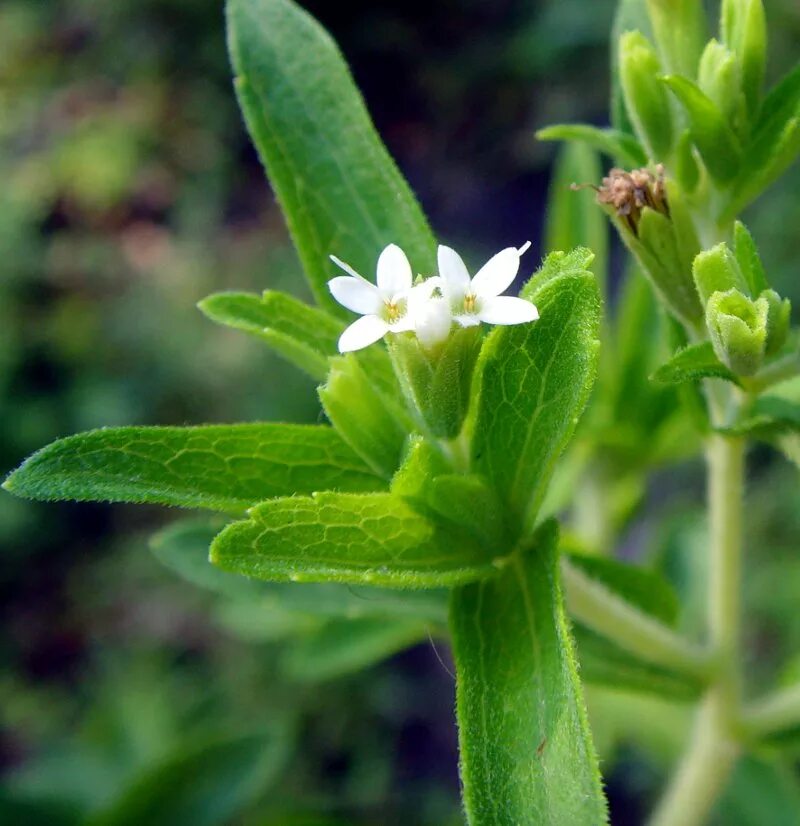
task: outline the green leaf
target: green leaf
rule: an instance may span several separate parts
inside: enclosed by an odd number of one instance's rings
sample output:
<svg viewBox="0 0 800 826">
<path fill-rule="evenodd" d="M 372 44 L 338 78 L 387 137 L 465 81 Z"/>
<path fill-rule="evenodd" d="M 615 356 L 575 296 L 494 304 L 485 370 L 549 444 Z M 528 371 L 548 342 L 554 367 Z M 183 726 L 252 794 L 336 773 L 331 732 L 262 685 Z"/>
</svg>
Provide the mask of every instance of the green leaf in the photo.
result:
<svg viewBox="0 0 800 826">
<path fill-rule="evenodd" d="M 596 150 L 612 158 L 622 166 L 640 167 L 647 163 L 647 157 L 644 150 L 635 138 L 620 130 L 607 128 L 605 129 L 583 124 L 556 124 L 536 131 L 536 139 L 543 141 L 566 141 L 583 143 Z M 576 183 L 588 183 L 592 181 L 580 181 Z"/>
<path fill-rule="evenodd" d="M 356 620 L 375 617 L 425 621 L 428 625 L 445 626 L 447 619 L 447 591 L 401 591 L 371 587 L 360 589 L 353 586 L 330 583 L 272 583 L 250 579 L 220 569 L 209 562 L 209 548 L 224 524 L 219 518 L 179 520 L 156 534 L 151 541 L 152 551 L 163 564 L 195 586 L 212 591 L 226 597 L 217 612 L 226 626 L 241 632 L 246 625 L 250 638 L 262 638 L 275 628 L 275 615 L 285 619 L 287 614 L 312 620 L 315 628 L 322 622 L 332 619 Z M 303 631 L 310 626 L 305 622 Z"/>
<path fill-rule="evenodd" d="M 351 495 L 320 492 L 312 497 L 295 497 L 271 500 L 251 509 L 249 520 L 233 523 L 217 536 L 211 547 L 211 560 L 219 567 L 259 579 L 304 582 L 334 581 L 404 588 L 446 587 L 495 574 L 502 560 L 494 561 L 465 531 L 447 530 L 417 512 L 400 497 L 390 494 Z"/>
<path fill-rule="evenodd" d="M 800 822 L 800 785 L 795 768 L 789 761 L 765 754 L 746 756 L 736 764 L 732 776 L 716 809 L 719 821 L 727 826 L 783 826 Z"/>
<path fill-rule="evenodd" d="M 606 807 L 577 671 L 573 647 L 564 613 L 557 566 L 557 528 L 553 522 L 544 523 L 527 553 L 514 553 L 501 576 L 454 590 L 451 603 L 451 626 L 457 675 L 457 709 L 464 804 L 470 826 L 594 824 L 607 823 Z"/>
<path fill-rule="evenodd" d="M 210 295 L 198 304 L 202 312 L 213 321 L 254 335 L 265 341 L 282 356 L 317 380 L 324 380 L 328 371 L 328 357 L 336 354 L 337 340 L 344 326 L 340 320 L 287 295 L 277 292 L 266 292 L 263 297 L 252 293 L 224 292 Z"/>
<path fill-rule="evenodd" d="M 435 243 L 425 219 L 411 191 L 377 135 L 359 93 L 335 43 L 315 20 L 290 0 L 228 0 L 228 38 L 239 100 L 250 132 L 284 212 L 291 233 L 318 303 L 344 317 L 346 313 L 331 297 L 325 284 L 335 273 L 329 254 L 338 255 L 367 277 L 372 276 L 379 253 L 388 243 L 399 243 L 419 272 L 431 272 L 435 263 Z"/>
<path fill-rule="evenodd" d="M 331 359 L 331 367 L 327 383 L 318 390 L 325 413 L 340 435 L 374 472 L 388 480 L 398 468 L 407 433 L 399 406 L 391 402 L 376 388 L 375 383 L 361 366 L 354 354 Z"/>
<path fill-rule="evenodd" d="M 707 378 L 717 378 L 726 380 L 738 385 L 739 380 L 732 371 L 719 361 L 710 342 L 706 341 L 701 344 L 690 345 L 678 351 L 668 362 L 657 369 L 650 378 L 658 384 L 675 385 Z"/>
<path fill-rule="evenodd" d="M 724 116 L 710 98 L 691 81 L 684 77 L 669 75 L 661 78 L 682 105 L 688 117 L 691 136 L 710 174 L 721 183 L 729 183 L 736 175 L 742 160 L 742 151 L 738 140 L 726 121 Z"/>
<path fill-rule="evenodd" d="M 800 376 L 775 385 L 767 392 L 757 397 L 734 424 L 721 430 L 727 433 L 765 439 L 793 432 L 800 432 Z"/>
<path fill-rule="evenodd" d="M 473 466 L 488 479 L 507 506 L 510 531 L 530 530 L 557 460 L 571 436 L 588 397 L 596 371 L 600 306 L 596 281 L 585 268 L 592 258 L 582 249 L 569 254 L 552 253 L 521 293 L 537 305 L 541 319 L 535 323 L 496 329 L 485 342 L 479 361 L 479 393 L 472 445 Z"/>
<path fill-rule="evenodd" d="M 573 628 L 577 649 L 581 678 L 587 683 L 667 697 L 678 700 L 692 700 L 702 692 L 702 684 L 688 676 L 676 673 L 662 667 L 642 661 L 580 623 L 574 623 Z"/>
<path fill-rule="evenodd" d="M 180 823 L 195 826 L 223 826 L 233 821 L 269 787 L 283 767 L 288 753 L 288 732 L 274 732 L 210 739 L 193 747 L 182 750 L 144 772 L 110 807 L 87 821 L 87 826 L 173 826 Z"/>
<path fill-rule="evenodd" d="M 734 227 L 734 253 L 742 273 L 747 283 L 752 296 L 757 296 L 769 288 L 767 277 L 756 246 L 751 234 L 742 222 L 736 221 Z"/>
<path fill-rule="evenodd" d="M 645 0 L 618 0 L 614 16 L 610 38 L 611 100 L 611 122 L 614 127 L 629 135 L 633 136 L 633 129 L 629 115 L 626 109 L 619 76 L 619 45 L 621 36 L 624 32 L 638 30 L 650 39 L 652 34 L 649 17 Z M 644 163 L 636 163 L 631 166 L 642 166 Z"/>
<path fill-rule="evenodd" d="M 679 606 L 677 596 L 667 580 L 658 573 L 611 559 L 572 553 L 568 556 L 572 565 L 579 568 L 585 575 L 599 583 L 623 599 L 667 625 L 675 625 Z"/>
<path fill-rule="evenodd" d="M 745 149 L 741 169 L 732 189 L 729 203 L 722 214 L 722 220 L 732 219 L 773 182 L 793 163 L 800 151 L 800 64 L 781 80 L 764 99 L 750 139 Z"/>
<path fill-rule="evenodd" d="M 333 679 L 368 667 L 428 638 L 428 626 L 423 622 L 412 620 L 388 620 L 384 618 L 367 618 L 359 620 L 330 622 L 318 631 L 292 644 L 281 661 L 286 674 L 289 678 L 302 682 L 315 682 Z"/>
<path fill-rule="evenodd" d="M 34 454 L 7 478 L 3 486 L 12 493 L 34 499 L 148 503 L 225 511 L 241 511 L 262 500 L 295 493 L 306 494 L 321 489 L 338 489 L 352 492 L 378 490 L 384 485 L 330 427 L 260 423 L 187 427 L 122 427 L 91 431 L 59 440 Z"/>
<path fill-rule="evenodd" d="M 590 249 L 596 254 L 591 267 L 604 294 L 607 279 L 608 229 L 606 218 L 595 202 L 595 194 L 589 189 L 575 191 L 571 188 L 572 184 L 592 183 L 600 180 L 602 172 L 598 157 L 589 146 L 579 143 L 569 143 L 561 149 L 557 156 L 550 185 L 545 233 L 545 247 L 548 252 L 571 249 L 580 246 Z"/>
</svg>

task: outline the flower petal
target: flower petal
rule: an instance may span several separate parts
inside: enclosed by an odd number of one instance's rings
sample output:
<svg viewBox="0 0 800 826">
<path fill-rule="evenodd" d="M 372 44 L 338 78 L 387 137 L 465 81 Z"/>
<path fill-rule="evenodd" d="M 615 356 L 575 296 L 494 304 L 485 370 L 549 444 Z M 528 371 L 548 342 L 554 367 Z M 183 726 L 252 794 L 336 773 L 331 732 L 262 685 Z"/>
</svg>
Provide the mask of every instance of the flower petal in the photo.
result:
<svg viewBox="0 0 800 826">
<path fill-rule="evenodd" d="M 349 310 L 363 315 L 376 313 L 383 304 L 377 287 L 360 277 L 338 276 L 328 281 L 328 287 L 335 300 Z"/>
<path fill-rule="evenodd" d="M 484 322 L 496 325 L 512 325 L 534 321 L 539 318 L 538 309 L 530 302 L 521 298 L 503 296 L 485 299 L 480 304 L 478 316 Z"/>
<path fill-rule="evenodd" d="M 461 327 L 468 327 L 479 325 L 481 320 L 477 314 L 462 314 L 454 315 L 453 318 Z"/>
<path fill-rule="evenodd" d="M 424 347 L 429 348 L 443 341 L 448 337 L 452 324 L 452 318 L 449 304 L 445 298 L 430 298 L 424 305 L 419 308 L 414 319 L 416 335 Z"/>
<path fill-rule="evenodd" d="M 413 279 L 410 263 L 402 249 L 394 244 L 390 244 L 380 254 L 377 264 L 377 285 L 384 297 L 391 298 L 400 293 L 411 288 Z"/>
<path fill-rule="evenodd" d="M 519 268 L 520 255 L 516 248 L 509 247 L 494 255 L 475 275 L 472 280 L 472 290 L 478 296 L 489 298 L 498 296 L 502 293 L 513 283 Z"/>
<path fill-rule="evenodd" d="M 441 285 L 442 292 L 451 301 L 460 301 L 470 288 L 470 277 L 467 269 L 462 259 L 456 251 L 446 246 L 438 246 L 438 262 L 439 274 L 442 280 Z"/>
<path fill-rule="evenodd" d="M 344 353 L 363 349 L 383 337 L 390 329 L 387 322 L 375 315 L 365 315 L 354 322 L 345 329 L 339 339 L 338 346 L 339 352 Z"/>
<path fill-rule="evenodd" d="M 332 254 L 328 256 L 334 264 L 335 264 L 350 275 L 356 278 L 366 280 L 348 264 Z"/>
</svg>

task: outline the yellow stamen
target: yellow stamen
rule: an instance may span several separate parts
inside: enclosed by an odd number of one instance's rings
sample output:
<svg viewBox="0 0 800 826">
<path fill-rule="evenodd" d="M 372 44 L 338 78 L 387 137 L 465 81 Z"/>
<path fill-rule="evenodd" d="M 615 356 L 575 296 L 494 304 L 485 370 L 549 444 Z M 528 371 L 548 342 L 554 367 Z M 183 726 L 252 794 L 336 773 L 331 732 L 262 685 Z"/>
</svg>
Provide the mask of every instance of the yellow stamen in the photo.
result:
<svg viewBox="0 0 800 826">
<path fill-rule="evenodd" d="M 470 293 L 465 295 L 464 302 L 464 309 L 466 313 L 474 313 L 476 308 L 476 296 Z"/>
</svg>

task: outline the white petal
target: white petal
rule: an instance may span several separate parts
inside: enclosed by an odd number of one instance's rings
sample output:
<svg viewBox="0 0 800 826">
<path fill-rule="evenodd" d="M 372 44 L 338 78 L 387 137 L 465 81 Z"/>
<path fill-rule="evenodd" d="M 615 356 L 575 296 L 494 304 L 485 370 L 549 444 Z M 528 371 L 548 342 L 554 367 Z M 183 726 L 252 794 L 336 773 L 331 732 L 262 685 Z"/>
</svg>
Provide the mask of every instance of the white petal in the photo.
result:
<svg viewBox="0 0 800 826">
<path fill-rule="evenodd" d="M 452 323 L 452 318 L 449 304 L 444 298 L 431 298 L 419 309 L 415 317 L 415 330 L 418 338 L 424 347 L 429 348 L 443 341 L 448 337 Z"/>
<path fill-rule="evenodd" d="M 527 240 L 518 250 L 518 255 L 521 257 L 531 246 L 531 242 Z"/>
<path fill-rule="evenodd" d="M 470 288 L 470 277 L 467 269 L 462 259 L 455 250 L 445 246 L 438 246 L 438 262 L 439 274 L 442 280 L 441 287 L 443 294 L 452 302 L 460 301 Z"/>
<path fill-rule="evenodd" d="M 519 251 L 515 248 L 511 247 L 503 250 L 491 258 L 476 274 L 472 280 L 472 290 L 477 296 L 492 297 L 500 295 L 512 284 L 519 268 Z"/>
<path fill-rule="evenodd" d="M 476 314 L 459 314 L 452 317 L 461 327 L 470 327 L 479 325 L 481 320 Z"/>
<path fill-rule="evenodd" d="M 387 298 L 391 298 L 402 292 L 411 288 L 413 279 L 411 266 L 404 252 L 396 245 L 390 244 L 382 251 L 377 263 L 377 285 L 382 294 Z"/>
<path fill-rule="evenodd" d="M 354 277 L 360 279 L 364 278 L 358 273 L 348 264 L 337 257 L 331 254 L 329 257 L 335 264 L 350 275 Z"/>
<path fill-rule="evenodd" d="M 387 322 L 375 315 L 366 315 L 357 320 L 347 327 L 339 338 L 338 349 L 342 353 L 363 349 L 383 337 L 390 330 Z"/>
<path fill-rule="evenodd" d="M 336 301 L 349 310 L 363 315 L 377 313 L 383 303 L 378 290 L 376 286 L 361 278 L 346 276 L 338 276 L 328 281 L 328 287 Z"/>
<path fill-rule="evenodd" d="M 481 302 L 478 313 L 480 320 L 490 324 L 501 325 L 511 325 L 535 321 L 539 318 L 538 309 L 530 302 L 521 298 L 503 296 L 485 299 Z"/>
</svg>

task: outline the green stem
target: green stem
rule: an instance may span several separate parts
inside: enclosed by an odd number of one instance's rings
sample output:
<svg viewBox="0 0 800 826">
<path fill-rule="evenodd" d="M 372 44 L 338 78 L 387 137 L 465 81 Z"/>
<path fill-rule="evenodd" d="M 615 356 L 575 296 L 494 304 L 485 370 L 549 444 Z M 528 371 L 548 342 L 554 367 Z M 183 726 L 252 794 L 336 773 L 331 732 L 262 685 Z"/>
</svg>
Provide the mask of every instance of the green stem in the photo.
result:
<svg viewBox="0 0 800 826">
<path fill-rule="evenodd" d="M 674 633 L 671 629 L 648 616 L 570 563 L 568 559 L 562 558 L 561 566 L 562 580 L 568 610 L 573 617 L 628 651 L 647 661 L 690 675 L 707 678 L 712 670 L 712 662 L 704 650 Z"/>
<path fill-rule="evenodd" d="M 743 486 L 745 445 L 743 440 L 711 435 L 707 448 L 709 515 L 708 630 L 710 644 L 716 653 L 718 668 L 714 681 L 699 707 L 690 745 L 653 816 L 650 826 L 699 826 L 705 822 L 729 776 L 741 748 L 737 740 L 740 702 L 739 646 Z"/>
<path fill-rule="evenodd" d="M 800 682 L 789 687 L 778 690 L 751 704 L 742 715 L 742 722 L 743 728 L 748 736 L 756 738 L 770 735 L 785 729 L 800 726 Z"/>
</svg>

